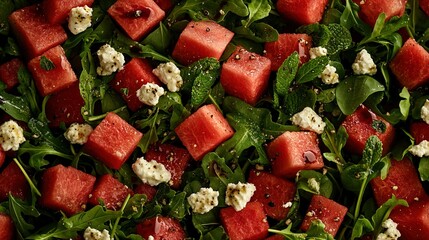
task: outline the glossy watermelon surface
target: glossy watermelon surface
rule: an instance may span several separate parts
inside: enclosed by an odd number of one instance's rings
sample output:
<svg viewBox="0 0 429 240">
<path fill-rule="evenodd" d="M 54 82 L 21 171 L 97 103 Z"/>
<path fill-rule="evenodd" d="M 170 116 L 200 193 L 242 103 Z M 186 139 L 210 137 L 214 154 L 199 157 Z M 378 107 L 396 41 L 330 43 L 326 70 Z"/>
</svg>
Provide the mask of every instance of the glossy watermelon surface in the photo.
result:
<svg viewBox="0 0 429 240">
<path fill-rule="evenodd" d="M 42 5 L 43 10 L 46 14 L 46 18 L 50 24 L 61 24 L 66 21 L 67 18 L 71 9 L 80 6 L 82 7 L 86 5 L 89 6 L 93 5 L 94 0 L 69 0 L 65 1 L 59 0 L 43 0 Z"/>
<path fill-rule="evenodd" d="M 393 210 L 390 215 L 390 218 L 397 223 L 398 223 L 398 227 L 397 227 L 401 234 L 401 238 L 406 239 L 419 240 L 423 240 L 427 239 L 427 234 L 429 231 L 429 201 L 426 197 L 426 199 L 422 199 L 418 202 L 412 203 L 409 207 L 399 206 L 394 209 Z"/>
<path fill-rule="evenodd" d="M 367 0 L 363 1 L 357 0 L 352 0 L 357 4 L 358 4 L 360 8 L 359 15 L 361 19 L 371 26 L 375 25 L 375 23 L 380 13 L 384 13 L 387 20 L 395 16 L 402 16 L 405 10 L 407 0 Z"/>
<path fill-rule="evenodd" d="M 23 64 L 21 60 L 17 58 L 15 58 L 1 65 L 0 66 L 0 80 L 4 82 L 6 85 L 6 90 L 10 90 L 19 83 L 18 77 L 18 73 L 19 69 L 23 66 Z"/>
<path fill-rule="evenodd" d="M 1 213 L 0 216 L 0 239 L 7 240 L 12 240 L 14 239 L 15 231 L 15 227 L 12 219 L 10 216 L 3 213 Z"/>
<path fill-rule="evenodd" d="M 166 239 L 175 240 L 180 240 L 185 239 L 185 233 L 182 227 L 178 221 L 172 218 L 160 216 L 156 216 L 145 220 L 137 225 L 137 233 L 146 239 L 148 239 L 150 235 L 155 240 L 162 240 Z"/>
<path fill-rule="evenodd" d="M 322 18 L 325 8 L 328 3 L 328 0 L 278 0 L 276 5 L 280 14 L 285 18 L 293 21 L 301 25 L 306 25 L 315 23 L 319 22 Z"/>
<path fill-rule="evenodd" d="M 128 194 L 132 195 L 132 190 L 109 174 L 105 174 L 97 179 L 94 188 L 91 193 L 89 200 L 89 203 L 94 206 L 99 204 L 100 200 L 107 209 L 117 210 L 121 208 L 124 201 Z"/>
<path fill-rule="evenodd" d="M 25 199 L 30 196 L 30 188 L 26 179 L 24 175 L 16 163 L 12 161 L 6 166 L 0 174 L 0 200 L 3 201 L 7 199 L 10 193 L 16 198 Z"/>
</svg>

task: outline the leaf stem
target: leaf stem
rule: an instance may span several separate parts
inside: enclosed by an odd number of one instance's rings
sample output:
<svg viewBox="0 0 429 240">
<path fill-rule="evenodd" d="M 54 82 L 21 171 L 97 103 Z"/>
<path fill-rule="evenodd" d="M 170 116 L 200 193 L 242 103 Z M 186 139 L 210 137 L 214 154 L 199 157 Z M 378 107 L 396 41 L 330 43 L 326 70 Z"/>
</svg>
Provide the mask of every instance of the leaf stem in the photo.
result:
<svg viewBox="0 0 429 240">
<path fill-rule="evenodd" d="M 36 194 L 37 195 L 40 197 L 41 195 L 40 191 L 37 188 L 21 164 L 18 160 L 17 158 L 13 158 L 13 160 L 17 165 L 20 169 L 30 186 L 30 187 Z"/>
<path fill-rule="evenodd" d="M 368 179 L 368 177 L 366 177 L 363 183 L 362 182 L 361 188 L 359 192 L 359 195 L 356 204 L 354 215 L 354 222 L 356 222 L 359 216 L 360 212 L 360 208 L 362 203 L 364 192 L 366 188 Z"/>
<path fill-rule="evenodd" d="M 123 215 L 124 211 L 125 208 L 128 203 L 128 202 L 130 198 L 130 194 L 129 193 L 124 201 L 122 206 L 120 210 L 119 210 L 121 214 L 118 218 L 117 217 L 111 231 L 111 236 L 114 237 L 116 233 L 117 228 L 119 224 L 119 222 Z"/>
<path fill-rule="evenodd" d="M 106 117 L 107 113 L 105 113 L 100 115 L 94 116 L 92 116 L 88 117 L 88 121 L 92 122 L 95 121 L 100 120 Z M 122 107 L 116 109 L 110 112 L 112 112 L 117 113 L 123 111 L 127 108 L 126 106 L 122 106 Z"/>
</svg>

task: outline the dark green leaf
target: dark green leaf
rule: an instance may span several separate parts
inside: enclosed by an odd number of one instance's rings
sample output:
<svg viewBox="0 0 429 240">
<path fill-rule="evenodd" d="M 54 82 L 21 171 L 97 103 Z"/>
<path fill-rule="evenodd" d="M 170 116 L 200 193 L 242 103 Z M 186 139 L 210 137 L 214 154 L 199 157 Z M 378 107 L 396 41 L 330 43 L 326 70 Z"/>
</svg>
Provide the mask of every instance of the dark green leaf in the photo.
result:
<svg viewBox="0 0 429 240">
<path fill-rule="evenodd" d="M 123 209 L 123 217 L 130 219 L 136 219 L 140 218 L 143 213 L 143 208 L 147 200 L 147 196 L 143 194 L 134 194 L 129 200 Z"/>
<path fill-rule="evenodd" d="M 169 31 L 165 25 L 161 22 L 160 21 L 159 27 L 156 29 L 145 38 L 142 43 L 144 44 L 153 46 L 155 50 L 159 51 L 160 52 L 165 52 L 168 48 L 170 44 L 171 39 L 171 35 Z"/>
<path fill-rule="evenodd" d="M 26 101 L 21 97 L 16 96 L 5 92 L 4 91 L 0 91 L 0 108 L 15 119 L 21 121 L 28 122 L 31 117 L 31 112 L 29 107 Z"/>
<path fill-rule="evenodd" d="M 17 88 L 18 91 L 27 102 L 30 108 L 31 113 L 35 116 L 39 114 L 40 110 L 38 104 L 38 94 L 35 85 L 34 81 L 32 78 L 30 73 L 25 67 L 21 66 L 18 71 L 18 76 L 19 84 Z"/>
<path fill-rule="evenodd" d="M 299 56 L 297 52 L 294 52 L 284 61 L 278 70 L 276 77 L 275 84 L 275 91 L 278 95 L 283 96 L 287 95 L 290 86 L 295 77 L 298 70 L 299 62 Z"/>
<path fill-rule="evenodd" d="M 10 26 L 9 25 L 8 16 L 14 11 L 15 5 L 14 7 L 14 2 L 11 0 L 0 0 L 0 7 L 1 5 L 0 14 L 0 34 L 3 35 L 8 35 Z"/>
<path fill-rule="evenodd" d="M 307 238 L 317 240 L 334 240 L 333 236 L 325 231 L 325 226 L 321 220 L 315 220 L 317 221 L 312 221 L 309 228 L 306 232 L 307 236 Z"/>
<path fill-rule="evenodd" d="M 33 168 L 38 171 L 41 171 L 45 166 L 49 165 L 50 161 L 44 157 L 48 155 L 55 156 L 67 159 L 71 161 L 74 157 L 71 155 L 65 154 L 56 150 L 51 146 L 46 144 L 42 144 L 37 146 L 34 146 L 27 141 L 20 146 L 20 147 L 18 151 L 18 155 L 21 159 L 25 153 L 29 155 L 29 165 Z"/>
<path fill-rule="evenodd" d="M 32 132 L 35 139 L 37 142 L 42 143 L 52 147 L 57 151 L 61 152 L 62 153 L 69 154 L 70 152 L 69 147 L 68 149 L 69 144 L 68 143 L 64 138 L 63 136 L 57 137 L 55 137 L 49 128 L 47 123 L 32 118 L 28 123 L 28 127 Z"/>
<path fill-rule="evenodd" d="M 231 1 L 226 1 L 226 4 L 223 5 L 221 9 L 223 12 L 218 20 L 219 21 L 220 21 L 224 20 L 228 13 L 230 12 L 235 14 L 241 17 L 245 17 L 249 15 L 249 12 L 247 7 L 243 0 L 229 0 Z"/>
<path fill-rule="evenodd" d="M 330 198 L 333 190 L 333 185 L 329 178 L 325 175 L 316 171 L 310 170 L 303 170 L 299 172 L 299 175 L 296 184 L 298 190 L 304 191 L 313 194 L 319 194 L 324 196 L 328 198 Z M 313 187 L 312 182 L 317 183 L 318 187 L 318 190 L 314 185 Z"/>
<path fill-rule="evenodd" d="M 253 41 L 259 43 L 269 42 L 273 42 L 277 40 L 278 38 L 278 33 L 276 29 L 271 26 L 267 24 L 262 22 L 257 22 L 259 23 L 254 23 L 252 24 L 248 27 L 240 26 L 236 28 L 234 28 L 234 31 L 238 37 L 242 37 Z"/>
<path fill-rule="evenodd" d="M 254 22 L 262 19 L 268 16 L 271 10 L 271 5 L 270 5 L 268 0 L 250 0 L 250 4 L 249 2 L 248 7 L 249 12 L 248 19 L 242 21 L 242 25 L 247 28 L 248 27 Z"/>
<path fill-rule="evenodd" d="M 306 107 L 314 108 L 316 101 L 316 95 L 314 91 L 303 86 L 287 94 L 285 98 L 284 99 L 283 104 L 281 107 L 284 113 L 289 117 L 290 117 L 296 113 L 301 111 Z"/>
<path fill-rule="evenodd" d="M 360 217 L 359 217 L 353 227 L 351 238 L 353 240 L 361 237 L 365 234 L 373 231 L 374 229 L 374 228 L 371 223 L 368 219 L 362 216 Z"/>
<path fill-rule="evenodd" d="M 269 229 L 268 231 L 275 234 L 282 235 L 285 239 L 292 240 L 305 240 L 307 235 L 306 233 L 294 233 L 291 231 L 292 225 L 293 224 L 289 224 L 286 229 L 281 230 Z"/>
<path fill-rule="evenodd" d="M 329 62 L 329 58 L 326 56 L 322 56 L 311 60 L 303 64 L 299 69 L 296 75 L 296 82 L 299 84 L 309 82 L 317 78 L 322 73 L 326 66 Z"/>
<path fill-rule="evenodd" d="M 35 228 L 33 224 L 28 222 L 30 218 L 36 218 L 40 216 L 40 214 L 36 208 L 30 204 L 26 202 L 14 197 L 9 193 L 9 213 L 12 218 L 19 235 L 23 237 L 27 237 Z"/>
<path fill-rule="evenodd" d="M 421 181 L 429 181 L 429 158 L 427 157 L 423 157 L 422 159 L 421 157 L 419 164 L 418 169 Z"/>
<path fill-rule="evenodd" d="M 392 197 L 380 206 L 372 217 L 372 225 L 375 229 L 374 234 L 377 235 L 381 232 L 382 228 L 382 223 L 386 220 L 387 220 L 391 212 L 395 207 L 400 205 L 403 206 L 408 207 L 408 203 L 405 200 L 401 199 L 397 199 L 393 194 Z"/>
<path fill-rule="evenodd" d="M 339 24 L 328 24 L 327 27 L 331 33 L 332 37 L 329 40 L 325 47 L 330 55 L 332 55 L 344 50 L 346 50 L 350 48 L 352 44 L 352 37 L 350 31 L 345 27 Z"/>
<path fill-rule="evenodd" d="M 225 231 L 223 227 L 220 226 L 216 228 L 205 234 L 202 238 L 202 240 L 225 240 L 229 239 L 229 238 Z"/>
<path fill-rule="evenodd" d="M 329 120 L 325 118 L 324 121 L 326 124 L 325 130 L 322 134 L 321 137 L 324 144 L 330 151 L 330 153 L 325 152 L 323 155 L 327 160 L 334 162 L 338 164 L 344 164 L 345 162 L 343 155 L 342 157 L 342 152 L 341 152 L 347 141 L 348 137 L 347 131 L 345 130 L 344 126 L 340 126 L 337 131 Z"/>
<path fill-rule="evenodd" d="M 43 55 L 40 59 L 40 67 L 44 70 L 49 71 L 55 69 L 55 65 L 51 60 L 44 56 Z"/>
</svg>

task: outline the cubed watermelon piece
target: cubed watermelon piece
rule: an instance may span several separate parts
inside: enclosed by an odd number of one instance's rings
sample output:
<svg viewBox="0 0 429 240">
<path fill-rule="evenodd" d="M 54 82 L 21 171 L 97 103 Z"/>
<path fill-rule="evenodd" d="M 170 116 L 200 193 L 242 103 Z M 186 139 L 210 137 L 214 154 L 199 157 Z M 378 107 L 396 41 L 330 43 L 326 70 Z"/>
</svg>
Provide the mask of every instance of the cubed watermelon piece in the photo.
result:
<svg viewBox="0 0 429 240">
<path fill-rule="evenodd" d="M 354 112 L 346 117 L 342 124 L 345 128 L 348 135 L 346 146 L 345 146 L 348 151 L 354 154 L 361 155 L 364 149 L 366 141 L 369 137 L 374 135 L 378 137 L 382 143 L 383 149 L 383 155 L 388 153 L 393 142 L 395 134 L 395 130 L 392 124 L 391 124 L 381 117 L 372 112 L 371 110 L 362 105 Z"/>
<path fill-rule="evenodd" d="M 40 9 L 40 5 L 34 5 L 14 11 L 9 17 L 9 21 L 12 29 L 17 38 L 18 42 L 29 60 L 43 53 L 53 47 L 63 43 L 67 39 L 67 35 L 61 25 L 48 23 Z"/>
<path fill-rule="evenodd" d="M 58 210 L 62 211 L 69 216 L 75 214 L 84 210 L 90 194 L 96 181 L 95 177 L 91 175 L 72 167 L 66 167 L 60 164 L 59 164 L 44 171 L 41 180 L 41 196 L 39 200 L 41 206 L 54 210 Z"/>
<path fill-rule="evenodd" d="M 222 224 L 231 240 L 253 240 L 264 239 L 268 234 L 268 229 L 269 227 L 262 203 L 258 202 L 249 202 L 244 209 L 240 211 L 236 211 L 233 207 L 222 208 L 220 212 L 220 216 Z"/>
<path fill-rule="evenodd" d="M 390 167 L 386 178 L 383 181 L 379 176 L 370 181 L 373 190 L 374 196 L 376 201 L 379 206 L 388 200 L 394 195 L 399 199 L 405 199 L 409 203 L 420 200 L 426 195 L 416 169 L 410 159 L 404 159 L 400 161 L 394 160 L 392 158 Z"/>
<path fill-rule="evenodd" d="M 55 128 L 59 127 L 61 123 L 65 123 L 66 127 L 73 123 L 83 123 L 84 121 L 81 113 L 81 109 L 85 104 L 83 99 L 80 93 L 79 84 L 77 81 L 67 88 L 53 94 L 49 98 L 46 105 L 46 115 L 49 122 L 49 126 Z"/>
<path fill-rule="evenodd" d="M 16 163 L 12 160 L 3 170 L 0 174 L 0 202 L 4 201 L 8 198 L 9 192 L 13 196 L 21 199 L 25 199 L 30 196 L 30 188 L 28 183 L 24 175 Z"/>
<path fill-rule="evenodd" d="M 171 240 L 181 240 L 185 239 L 186 235 L 182 227 L 178 221 L 169 217 L 157 216 L 145 220 L 137 225 L 137 233 L 145 239 L 149 239 L 149 236 L 152 236 L 152 239 L 157 240 L 162 240 L 166 239 Z"/>
<path fill-rule="evenodd" d="M 128 195 L 132 195 L 133 191 L 109 174 L 105 174 L 97 179 L 96 183 L 92 191 L 89 199 L 89 203 L 94 206 L 99 204 L 99 199 L 103 202 L 107 209 L 118 210 L 121 208 L 124 201 Z"/>
<path fill-rule="evenodd" d="M 82 7 L 86 5 L 89 6 L 93 5 L 94 0 L 69 0 L 65 1 L 61 0 L 43 0 L 42 4 L 43 12 L 44 12 L 49 23 L 54 24 L 61 24 L 65 22 L 68 17 L 70 10 L 76 7 L 82 6 Z"/>
<path fill-rule="evenodd" d="M 228 94 L 239 98 L 252 105 L 256 104 L 266 90 L 268 86 L 271 69 L 271 61 L 267 58 L 248 51 L 242 47 L 238 47 L 236 50 L 222 66 L 220 80 L 223 87 Z"/>
<path fill-rule="evenodd" d="M 289 202 L 293 202 L 296 190 L 295 184 L 293 182 L 280 178 L 269 173 L 268 172 L 252 170 L 249 175 L 248 182 L 255 184 L 256 190 L 251 200 L 254 201 L 261 202 L 268 217 L 270 217 L 276 220 L 281 220 L 285 218 L 289 212 L 290 206 L 285 206 L 285 204 Z"/>
<path fill-rule="evenodd" d="M 84 146 L 84 150 L 89 154 L 104 163 L 108 167 L 118 170 L 129 157 L 137 146 L 143 134 L 137 130 L 116 114 L 110 111 L 106 116 L 90 135 L 87 142 Z"/>
<path fill-rule="evenodd" d="M 125 65 L 123 69 L 118 72 L 115 76 L 115 78 L 111 81 L 111 85 L 114 90 L 119 93 L 126 102 L 128 107 L 133 111 L 137 111 L 143 104 L 138 98 L 136 94 L 137 90 L 141 89 L 141 86 L 147 83 L 155 83 L 161 85 L 158 79 L 152 72 L 152 67 L 149 62 L 145 59 L 138 58 L 134 58 Z"/>
<path fill-rule="evenodd" d="M 283 34 L 279 34 L 278 40 L 274 42 L 269 42 L 265 43 L 265 50 L 266 54 L 265 56 L 271 60 L 271 71 L 277 71 L 278 69 L 284 61 L 286 59 L 294 52 L 298 52 L 301 65 L 309 60 L 309 50 L 312 45 L 312 39 L 310 35 L 304 34 L 293 34 L 285 33 Z"/>
<path fill-rule="evenodd" d="M 302 25 L 306 25 L 319 22 L 322 19 L 325 8 L 328 3 L 328 0 L 278 0 L 276 5 L 278 11 L 283 17 L 287 19 L 295 22 Z"/>
<path fill-rule="evenodd" d="M 426 14 L 427 15 L 429 16 L 429 0 L 420 0 L 419 3 L 420 7 Z"/>
<path fill-rule="evenodd" d="M 184 65 L 188 65 L 200 59 L 208 57 L 219 59 L 223 53 L 226 47 L 233 37 L 234 33 L 215 22 L 211 21 L 203 21 L 197 22 L 191 21 L 186 27 L 180 35 L 172 54 L 173 58 Z"/>
<path fill-rule="evenodd" d="M 187 150 L 170 144 L 157 144 L 150 146 L 144 158 L 148 161 L 154 160 L 159 163 L 163 164 L 167 170 L 171 173 L 171 187 L 176 189 L 180 187 L 181 181 L 182 176 L 191 158 L 191 156 Z"/>
<path fill-rule="evenodd" d="M 144 183 L 139 183 L 134 189 L 134 193 L 139 194 L 145 194 L 147 197 L 147 201 L 151 201 L 154 197 L 156 195 L 157 189 L 154 187 Z"/>
<path fill-rule="evenodd" d="M 2 167 L 6 159 L 6 154 L 3 149 L 4 148 L 0 148 L 0 168 Z"/>
<path fill-rule="evenodd" d="M 281 235 L 275 234 L 277 235 L 273 235 L 265 239 L 266 240 L 285 240 L 285 238 Z"/>
<path fill-rule="evenodd" d="M 1 65 L 0 66 L 0 81 L 4 82 L 6 85 L 6 90 L 10 90 L 19 83 L 18 76 L 18 72 L 21 67 L 23 67 L 23 63 L 17 58 L 15 58 Z"/>
<path fill-rule="evenodd" d="M 154 0 L 154 1 L 162 10 L 166 12 L 172 9 L 173 5 L 173 0 Z"/>
<path fill-rule="evenodd" d="M 306 214 L 300 228 L 304 231 L 307 231 L 310 226 L 312 221 L 317 220 L 322 221 L 325 226 L 325 231 L 334 236 L 335 236 L 348 210 L 346 207 L 332 200 L 321 195 L 313 195 L 309 206 Z"/>
<path fill-rule="evenodd" d="M 12 240 L 16 238 L 14 238 L 15 232 L 15 227 L 12 218 L 8 215 L 4 213 L 0 213 L 0 239 L 5 240 Z"/>
<path fill-rule="evenodd" d="M 352 0 L 360 6 L 359 16 L 363 21 L 372 26 L 374 26 L 379 14 L 385 13 L 386 17 L 386 21 L 395 16 L 401 16 L 404 14 L 407 0 L 363 0 L 365 1 L 359 0 Z"/>
<path fill-rule="evenodd" d="M 36 86 L 40 94 L 44 96 L 57 92 L 68 87 L 78 80 L 65 54 L 64 50 L 61 46 L 57 46 L 47 51 L 40 56 L 36 57 L 29 61 L 28 66 L 29 70 L 34 78 Z M 53 63 L 52 68 L 47 68 L 43 65 L 47 61 Z"/>
<path fill-rule="evenodd" d="M 323 167 L 324 165 L 321 153 L 318 144 L 317 134 L 313 132 L 306 132 L 302 131 L 298 132 L 291 132 L 287 131 L 278 137 L 268 145 L 267 152 L 269 157 L 272 161 L 272 171 L 275 176 L 291 178 L 295 177 L 298 171 L 302 170 L 319 169 Z"/>
<path fill-rule="evenodd" d="M 152 0 L 118 0 L 108 9 L 108 13 L 133 40 L 138 41 L 153 29 L 165 16 L 165 12 Z"/>
<path fill-rule="evenodd" d="M 175 130 L 176 133 L 193 158 L 196 160 L 201 160 L 203 156 L 214 149 L 223 142 L 231 137 L 234 133 L 234 131 L 226 120 L 213 104 L 209 104 L 199 108 L 199 109 L 181 123 Z"/>
<path fill-rule="evenodd" d="M 400 239 L 409 240 L 427 240 L 429 231 L 429 199 L 427 198 L 418 202 L 410 203 L 409 207 L 399 206 L 395 207 L 392 211 L 389 216 L 392 220 L 398 224 L 397 229 L 400 231 L 401 235 Z"/>
<path fill-rule="evenodd" d="M 413 39 L 409 38 L 395 56 L 390 63 L 389 66 L 396 78 L 400 83 L 402 85 L 406 87 L 410 90 L 423 85 L 429 82 L 429 52 L 427 51 L 419 44 Z"/>
<path fill-rule="evenodd" d="M 429 124 L 426 123 L 422 121 L 418 121 L 420 122 L 414 122 L 410 124 L 410 133 L 415 140 L 415 144 L 418 144 L 424 140 L 425 140 L 429 141 Z"/>
</svg>

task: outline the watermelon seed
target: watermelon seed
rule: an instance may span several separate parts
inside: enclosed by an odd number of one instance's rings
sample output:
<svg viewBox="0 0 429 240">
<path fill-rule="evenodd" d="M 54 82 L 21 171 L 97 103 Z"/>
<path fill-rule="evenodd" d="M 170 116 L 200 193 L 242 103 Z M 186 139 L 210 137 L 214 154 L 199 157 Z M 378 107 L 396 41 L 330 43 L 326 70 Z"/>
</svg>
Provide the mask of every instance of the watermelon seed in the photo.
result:
<svg viewBox="0 0 429 240">
<path fill-rule="evenodd" d="M 303 156 L 305 160 L 305 162 L 307 162 L 312 163 L 316 161 L 316 155 L 311 151 L 305 151 L 303 154 Z"/>
</svg>

